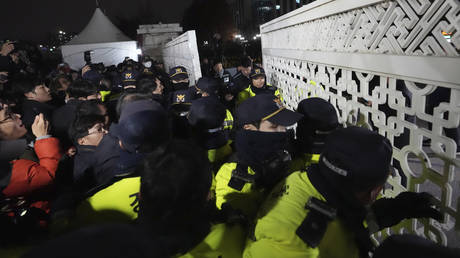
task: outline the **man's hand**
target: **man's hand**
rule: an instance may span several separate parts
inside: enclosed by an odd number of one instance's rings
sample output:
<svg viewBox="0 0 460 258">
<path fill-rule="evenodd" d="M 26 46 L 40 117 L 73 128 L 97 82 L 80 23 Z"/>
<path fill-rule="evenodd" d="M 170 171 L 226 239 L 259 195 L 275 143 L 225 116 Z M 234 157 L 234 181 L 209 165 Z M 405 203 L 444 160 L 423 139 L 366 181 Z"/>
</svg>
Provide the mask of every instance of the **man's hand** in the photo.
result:
<svg viewBox="0 0 460 258">
<path fill-rule="evenodd" d="M 42 137 L 48 135 L 49 129 L 49 122 L 45 119 L 43 114 L 41 112 L 40 114 L 36 116 L 34 122 L 31 127 L 32 128 L 32 132 L 37 138 Z"/>
<path fill-rule="evenodd" d="M 10 54 L 14 49 L 14 44 L 10 42 L 7 42 L 3 44 L 1 48 L 0 53 L 2 56 L 6 56 Z"/>
<path fill-rule="evenodd" d="M 88 65 L 87 65 L 83 67 L 82 70 L 82 76 L 87 72 L 91 70 L 91 67 Z"/>
</svg>

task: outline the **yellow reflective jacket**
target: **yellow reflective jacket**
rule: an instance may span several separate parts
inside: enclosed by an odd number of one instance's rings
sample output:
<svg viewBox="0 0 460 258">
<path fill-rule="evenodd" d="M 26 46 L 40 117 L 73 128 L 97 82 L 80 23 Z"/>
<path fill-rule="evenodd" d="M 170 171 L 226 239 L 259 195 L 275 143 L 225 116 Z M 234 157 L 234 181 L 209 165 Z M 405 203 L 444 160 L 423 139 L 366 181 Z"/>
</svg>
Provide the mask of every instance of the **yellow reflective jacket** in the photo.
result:
<svg viewBox="0 0 460 258">
<path fill-rule="evenodd" d="M 218 209 L 221 209 L 223 204 L 227 203 L 234 209 L 241 210 L 249 218 L 254 218 L 257 212 L 257 209 L 263 198 L 263 189 L 256 189 L 253 183 L 245 183 L 242 189 L 239 191 L 229 186 L 228 185 L 232 177 L 232 172 L 236 169 L 237 163 L 225 163 L 219 170 L 216 176 L 216 205 Z M 251 175 L 255 175 L 255 172 L 248 166 L 248 173 Z"/>
<path fill-rule="evenodd" d="M 228 141 L 227 144 L 226 144 L 221 147 L 217 149 L 214 149 L 208 150 L 208 160 L 212 163 L 216 163 L 223 162 L 227 157 L 231 155 L 233 150 L 232 149 L 230 145 L 232 141 Z"/>
<path fill-rule="evenodd" d="M 223 126 L 224 130 L 229 130 L 229 131 L 233 129 L 234 119 L 232 114 L 227 108 L 226 112 L 226 116 L 224 120 L 224 124 Z"/>
<path fill-rule="evenodd" d="M 102 222 L 118 222 L 131 221 L 137 219 L 139 207 L 140 177 L 135 177 L 131 178 L 125 178 L 99 191 L 84 201 L 77 209 L 77 224 L 92 224 Z"/>
<path fill-rule="evenodd" d="M 212 181 L 210 192 L 210 198 L 215 199 L 216 179 L 216 177 L 217 171 L 216 171 L 225 160 L 225 159 L 231 155 L 233 151 L 230 145 L 232 141 L 228 141 L 227 144 L 217 149 L 214 149 L 208 150 L 208 159 L 213 166 Z"/>
<path fill-rule="evenodd" d="M 237 105 L 250 98 L 256 96 L 256 94 L 252 91 L 251 86 L 250 84 L 246 89 L 243 90 L 238 93 L 237 101 Z M 273 86 L 269 85 L 266 85 L 270 88 L 275 88 L 274 95 L 282 101 L 283 100 L 280 94 L 280 93 L 279 89 Z"/>
<path fill-rule="evenodd" d="M 246 246 L 243 257 L 248 258 L 265 257 L 302 258 L 344 258 L 342 257 L 352 258 L 359 257 L 359 252 L 354 240 L 354 235 L 337 219 L 329 223 L 325 234 L 318 247 L 314 248 L 309 247 L 304 241 L 297 236 L 296 231 L 306 217 L 309 211 L 304 207 L 311 196 L 324 201 L 326 200 L 315 188 L 311 183 L 306 172 L 295 172 L 275 187 L 262 206 L 259 211 L 254 232 L 255 241 L 249 241 Z"/>
<path fill-rule="evenodd" d="M 211 231 L 204 240 L 189 252 L 184 255 L 178 257 L 183 258 L 200 258 L 202 257 L 207 258 L 215 258 L 219 257 L 226 258 L 241 258 L 245 243 L 246 234 L 244 229 L 239 225 L 230 225 L 222 223 L 211 226 Z"/>
<path fill-rule="evenodd" d="M 318 164 L 319 162 L 320 154 L 305 154 L 302 156 L 294 159 L 291 164 L 289 170 L 289 172 L 293 172 L 305 170 L 308 167 L 313 164 Z"/>
<path fill-rule="evenodd" d="M 99 91 L 99 94 L 100 92 L 102 102 L 104 102 L 108 100 L 110 96 L 111 92 L 112 91 Z"/>
</svg>

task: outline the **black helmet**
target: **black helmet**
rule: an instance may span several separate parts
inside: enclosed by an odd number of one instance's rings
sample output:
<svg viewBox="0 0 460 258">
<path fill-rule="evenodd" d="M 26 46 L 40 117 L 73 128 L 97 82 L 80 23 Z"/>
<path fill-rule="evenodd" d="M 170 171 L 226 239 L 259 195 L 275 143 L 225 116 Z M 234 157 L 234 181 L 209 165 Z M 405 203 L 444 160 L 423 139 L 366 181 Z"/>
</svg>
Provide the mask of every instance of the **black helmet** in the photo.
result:
<svg viewBox="0 0 460 258">
<path fill-rule="evenodd" d="M 328 138 L 318 165 L 321 173 L 329 183 L 343 193 L 349 193 L 366 191 L 382 184 L 386 181 L 390 173 L 390 165 L 392 158 L 392 146 L 388 139 L 377 133 L 361 127 L 350 127 L 335 130 Z"/>
<path fill-rule="evenodd" d="M 296 136 L 300 146 L 299 146 L 303 153 L 312 153 L 318 154 L 322 152 L 326 139 L 339 125 L 337 113 L 333 105 L 321 98 L 309 98 L 301 101 L 298 105 L 297 112 L 303 114 L 304 116 L 301 120 L 297 122 Z"/>
</svg>

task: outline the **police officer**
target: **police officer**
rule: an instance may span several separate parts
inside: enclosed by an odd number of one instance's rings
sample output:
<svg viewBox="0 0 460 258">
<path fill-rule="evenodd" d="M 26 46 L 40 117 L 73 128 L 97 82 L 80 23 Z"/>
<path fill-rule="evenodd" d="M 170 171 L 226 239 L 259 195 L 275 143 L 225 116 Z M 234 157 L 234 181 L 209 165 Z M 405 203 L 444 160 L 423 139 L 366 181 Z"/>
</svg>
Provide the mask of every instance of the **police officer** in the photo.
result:
<svg viewBox="0 0 460 258">
<path fill-rule="evenodd" d="M 307 168 L 309 165 L 318 163 L 320 155 L 324 146 L 327 136 L 331 134 L 334 130 L 338 128 L 339 124 L 336 110 L 332 104 L 325 100 L 320 98 L 307 98 L 298 103 L 297 112 L 305 116 L 297 123 L 296 136 L 296 149 L 292 166 L 291 167 L 291 171 L 295 172 Z"/>
<path fill-rule="evenodd" d="M 237 162 L 226 163 L 222 166 L 216 176 L 216 204 L 219 209 L 225 202 L 236 209 L 241 209 L 244 213 L 250 217 L 254 216 L 258 206 L 264 196 L 265 190 L 270 188 L 279 180 L 283 177 L 289 163 L 290 159 L 289 155 L 285 152 L 288 136 L 286 132 L 286 127 L 294 124 L 303 116 L 287 109 L 279 104 L 274 96 L 270 94 L 260 94 L 242 103 L 237 110 L 238 126 L 241 128 L 236 132 L 235 142 Z"/>
<path fill-rule="evenodd" d="M 222 105 L 217 98 L 211 97 L 205 97 L 193 101 L 190 111 L 187 117 L 192 129 L 192 136 L 197 144 L 207 151 L 209 161 L 213 172 L 212 176 L 213 178 L 211 188 L 211 197 L 215 197 L 215 185 L 216 187 L 215 175 L 220 167 L 233 152 L 228 135 L 225 131 L 223 126 L 226 112 L 225 106 Z"/>
<path fill-rule="evenodd" d="M 188 90 L 178 90 L 172 93 L 169 110 L 169 116 L 172 132 L 173 138 L 187 139 L 191 137 L 191 128 L 189 122 L 188 124 L 187 116 L 189 113 L 191 105 L 193 100 L 192 96 L 191 91 L 187 89 Z"/>
<path fill-rule="evenodd" d="M 197 94 L 202 97 L 208 97 L 217 98 L 218 96 L 219 87 L 219 83 L 216 79 L 207 77 L 204 77 L 199 79 L 196 86 Z M 234 119 L 232 114 L 229 109 L 226 109 L 226 115 L 224 121 L 224 125 L 223 123 L 224 130 L 229 138 L 231 132 L 233 128 Z"/>
<path fill-rule="evenodd" d="M 179 90 L 185 90 L 189 89 L 189 76 L 185 67 L 181 66 L 178 66 L 171 68 L 169 72 L 169 77 L 171 81 L 171 87 L 170 92 L 173 92 Z"/>
<path fill-rule="evenodd" d="M 254 232 L 254 241 L 246 246 L 244 257 L 367 257 L 374 247 L 369 234 L 394 225 L 407 218 L 422 217 L 442 218 L 441 214 L 431 206 L 433 202 L 432 196 L 426 193 L 405 192 L 392 199 L 383 198 L 376 201 L 390 173 L 390 164 L 392 157 L 392 146 L 385 137 L 364 128 L 352 127 L 336 130 L 329 137 L 318 164 L 311 165 L 307 171 L 300 171 L 293 173 L 275 187 L 259 211 Z"/>
<path fill-rule="evenodd" d="M 145 75 L 154 76 L 155 74 L 155 72 L 153 66 L 153 60 L 149 57 L 151 56 L 144 56 L 142 60 L 142 74 Z"/>
<path fill-rule="evenodd" d="M 226 114 L 226 108 L 219 102 L 217 98 L 209 97 L 205 97 L 193 101 L 187 117 L 189 122 L 193 129 L 193 134 L 198 145 L 199 145 L 208 151 L 208 158 L 211 164 L 215 163 L 219 164 L 232 153 L 232 150 L 229 143 L 228 138 L 224 130 L 224 121 Z"/>
<path fill-rule="evenodd" d="M 232 92 L 235 96 L 236 95 L 241 91 L 247 88 L 251 83 L 250 75 L 252 70 L 252 60 L 248 57 L 246 56 L 240 59 L 240 65 L 238 68 L 239 71 L 234 75 L 232 79 L 233 81 L 233 87 Z"/>
<path fill-rule="evenodd" d="M 250 76 L 251 80 L 251 84 L 245 89 L 238 93 L 237 106 L 247 99 L 255 96 L 259 94 L 270 94 L 275 96 L 279 99 L 281 99 L 280 92 L 276 87 L 266 84 L 266 76 L 265 72 L 263 68 L 255 67 L 257 68 L 252 69 Z"/>
</svg>

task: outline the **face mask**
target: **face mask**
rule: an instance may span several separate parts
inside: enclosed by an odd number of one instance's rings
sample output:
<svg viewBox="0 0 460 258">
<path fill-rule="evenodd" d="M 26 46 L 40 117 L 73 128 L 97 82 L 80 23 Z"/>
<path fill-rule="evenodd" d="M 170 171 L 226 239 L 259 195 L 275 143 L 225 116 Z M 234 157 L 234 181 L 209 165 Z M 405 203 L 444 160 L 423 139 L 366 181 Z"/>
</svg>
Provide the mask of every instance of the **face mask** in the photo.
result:
<svg viewBox="0 0 460 258">
<path fill-rule="evenodd" d="M 179 83 L 174 83 L 172 84 L 174 88 L 174 90 L 187 90 L 189 87 L 189 83 L 187 82 L 181 82 Z"/>
<path fill-rule="evenodd" d="M 291 159 L 289 153 L 285 150 L 288 142 L 288 134 L 285 132 L 265 132 L 245 130 L 242 130 L 237 132 L 235 141 L 238 159 L 238 160 L 252 168 L 257 173 L 256 180 L 257 182 L 265 187 L 270 187 L 277 182 L 283 177 Z"/>
<path fill-rule="evenodd" d="M 267 90 L 265 84 L 262 88 L 258 88 L 254 86 L 251 83 L 251 89 L 256 95 L 259 94 L 267 93 Z"/>
<path fill-rule="evenodd" d="M 235 142 L 239 159 L 251 166 L 252 165 L 261 165 L 276 156 L 278 152 L 284 150 L 287 145 L 287 133 L 283 132 L 265 132 L 246 130 L 241 130 L 237 132 Z"/>
<path fill-rule="evenodd" d="M 152 66 L 152 62 L 150 61 L 143 63 L 144 67 L 149 68 Z"/>
</svg>

